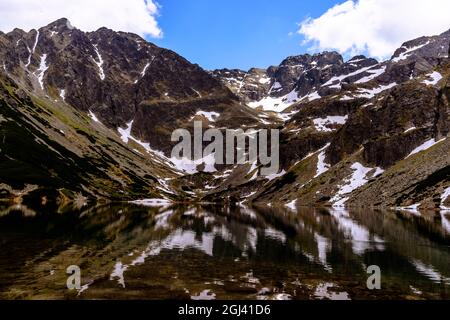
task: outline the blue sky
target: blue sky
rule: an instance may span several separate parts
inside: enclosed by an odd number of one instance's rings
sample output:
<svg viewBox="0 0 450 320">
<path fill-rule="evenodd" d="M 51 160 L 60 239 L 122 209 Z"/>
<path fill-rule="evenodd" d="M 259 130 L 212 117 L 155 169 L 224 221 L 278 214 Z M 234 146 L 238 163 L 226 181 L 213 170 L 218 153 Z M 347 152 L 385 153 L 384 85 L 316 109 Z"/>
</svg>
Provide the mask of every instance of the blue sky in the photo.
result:
<svg viewBox="0 0 450 320">
<path fill-rule="evenodd" d="M 267 67 L 271 65 L 278 65 L 286 56 L 301 54 L 308 51 L 308 46 L 302 46 L 302 36 L 296 33 L 299 29 L 298 24 L 308 17 L 318 17 L 340 1 L 332 0 L 284 0 L 280 1 L 268 0 L 158 0 L 161 7 L 157 20 L 165 35 L 161 39 L 147 38 L 151 42 L 175 51 L 192 62 L 197 63 L 206 69 L 225 68 L 238 68 L 246 70 L 252 67 Z"/>
</svg>

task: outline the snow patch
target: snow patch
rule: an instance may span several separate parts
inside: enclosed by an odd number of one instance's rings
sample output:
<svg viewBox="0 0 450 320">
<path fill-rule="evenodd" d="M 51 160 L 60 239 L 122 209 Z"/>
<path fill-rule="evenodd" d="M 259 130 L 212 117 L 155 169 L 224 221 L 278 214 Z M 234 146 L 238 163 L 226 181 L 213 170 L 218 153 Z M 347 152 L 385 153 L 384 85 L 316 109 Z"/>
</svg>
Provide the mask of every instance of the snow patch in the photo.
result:
<svg viewBox="0 0 450 320">
<path fill-rule="evenodd" d="M 294 200 L 290 202 L 285 205 L 288 208 L 295 211 L 297 208 L 297 200 Z"/>
<path fill-rule="evenodd" d="M 61 89 L 60 92 L 60 96 L 63 101 L 65 101 L 66 90 L 65 89 Z"/>
<path fill-rule="evenodd" d="M 197 295 L 195 295 L 191 296 L 191 299 L 194 300 L 198 300 L 202 301 L 209 300 L 215 300 L 216 298 L 216 294 L 211 292 L 211 290 L 204 290 Z"/>
<path fill-rule="evenodd" d="M 175 169 L 190 174 L 194 174 L 198 172 L 197 167 L 204 164 L 204 168 L 203 172 L 216 172 L 217 170 L 215 167 L 215 154 L 213 153 L 206 156 L 200 159 L 196 160 L 192 160 L 185 158 L 169 158 L 165 156 L 163 152 L 152 149 L 149 143 L 143 142 L 135 138 L 131 135 L 132 125 L 133 127 L 134 120 L 126 124 L 126 128 L 117 128 L 121 139 L 126 145 L 131 140 L 138 144 L 145 149 L 147 153 L 155 155 L 171 165 Z"/>
<path fill-rule="evenodd" d="M 400 61 L 405 60 L 415 51 L 429 44 L 431 42 L 429 41 L 428 41 L 424 44 L 423 44 L 410 48 L 403 46 L 401 48 L 406 50 L 403 52 L 397 57 L 392 58 L 391 61 L 395 62 L 399 62 Z"/>
<path fill-rule="evenodd" d="M 450 196 L 450 187 L 446 189 L 441 196 L 441 203 L 440 208 L 443 210 L 450 211 L 450 207 L 446 207 L 444 204 Z"/>
<path fill-rule="evenodd" d="M 199 98 L 203 98 L 202 97 L 201 93 L 193 88 L 191 88 L 198 96 Z"/>
<path fill-rule="evenodd" d="M 126 144 L 128 143 L 130 139 L 134 139 L 131 136 L 131 132 L 132 126 L 134 122 L 134 120 L 128 123 L 126 129 L 118 128 L 118 131 L 121 135 L 121 140 Z"/>
<path fill-rule="evenodd" d="M 259 107 L 262 107 L 264 111 L 269 111 L 282 112 L 293 104 L 299 101 L 298 95 L 294 90 L 292 92 L 283 97 L 277 98 L 271 97 L 269 96 L 264 98 L 259 101 L 256 101 L 248 103 L 248 106 L 255 109 Z"/>
<path fill-rule="evenodd" d="M 407 133 L 413 131 L 417 129 L 414 125 L 413 127 L 409 128 L 404 131 L 404 133 Z"/>
<path fill-rule="evenodd" d="M 437 141 L 434 138 L 427 141 L 412 151 L 406 158 L 406 159 L 410 157 L 415 154 L 425 151 L 429 149 L 435 145 L 439 143 L 444 141 L 446 138 Z"/>
<path fill-rule="evenodd" d="M 308 96 L 303 97 L 300 99 L 301 101 L 308 100 L 310 102 L 316 100 L 321 99 L 321 96 L 317 93 L 319 92 L 314 92 L 307 95 Z"/>
<path fill-rule="evenodd" d="M 125 288 L 125 284 L 124 273 L 128 268 L 128 266 L 124 265 L 123 264 L 123 263 L 119 261 L 115 264 L 114 269 L 110 276 L 110 280 L 114 280 L 117 279 L 117 282 L 124 288 Z"/>
<path fill-rule="evenodd" d="M 373 66 L 368 66 L 370 67 L 365 67 L 357 70 L 351 73 L 339 76 L 337 76 L 333 77 L 324 84 L 321 86 L 325 87 L 333 85 L 336 85 L 335 82 L 338 82 L 338 85 L 343 80 L 350 77 L 363 73 L 373 68 Z"/>
<path fill-rule="evenodd" d="M 180 159 L 174 158 L 169 159 L 175 166 L 178 170 L 183 171 L 189 174 L 194 174 L 198 172 L 197 167 L 203 164 L 205 167 L 203 171 L 204 172 L 212 173 L 218 171 L 215 167 L 215 154 L 213 153 L 198 160 L 192 160 L 184 158 Z"/>
<path fill-rule="evenodd" d="M 445 212 L 441 212 L 441 221 L 442 227 L 446 233 L 450 234 L 450 216 L 448 214 L 448 209 L 446 210 L 443 211 Z"/>
<path fill-rule="evenodd" d="M 367 59 L 357 58 L 355 57 L 353 58 L 349 60 L 348 59 L 348 63 L 353 63 L 353 64 L 364 61 Z"/>
<path fill-rule="evenodd" d="M 94 48 L 97 55 L 98 61 L 97 60 L 93 58 L 94 62 L 95 62 L 99 69 L 99 76 L 102 81 L 106 78 L 103 68 L 104 61 L 98 49 L 98 45 L 94 45 Z"/>
<path fill-rule="evenodd" d="M 70 30 L 76 29 L 74 27 L 68 19 L 66 22 L 67 29 L 68 28 Z"/>
<path fill-rule="evenodd" d="M 90 110 L 89 111 L 88 115 L 94 122 L 98 123 L 102 124 L 101 123 L 94 113 Z"/>
<path fill-rule="evenodd" d="M 313 120 L 316 130 L 322 132 L 331 132 L 334 131 L 327 126 L 334 125 L 344 125 L 348 119 L 348 116 L 327 116 L 329 117 L 315 119 Z"/>
<path fill-rule="evenodd" d="M 421 204 L 419 203 L 406 207 L 396 207 L 395 209 L 399 211 L 404 211 L 413 214 L 417 216 L 419 216 L 421 215 L 419 209 L 419 208 Z"/>
<path fill-rule="evenodd" d="M 214 112 L 199 111 L 194 115 L 197 116 L 202 116 L 206 118 L 210 122 L 215 122 L 217 118 L 221 117 L 220 116 L 220 113 Z"/>
<path fill-rule="evenodd" d="M 270 91 L 282 89 L 283 88 L 281 84 L 277 81 L 277 82 L 274 83 L 270 90 Z"/>
<path fill-rule="evenodd" d="M 341 101 L 347 101 L 354 100 L 354 98 L 347 95 L 345 95 L 341 97 L 340 100 Z"/>
<path fill-rule="evenodd" d="M 334 283 L 322 283 L 317 286 L 314 293 L 314 296 L 319 299 L 340 300 L 351 300 L 348 293 L 344 292 L 337 293 L 329 290 L 334 287 Z"/>
<path fill-rule="evenodd" d="M 340 186 L 338 191 L 332 199 L 330 200 L 334 207 L 340 207 L 344 206 L 348 199 L 346 196 L 350 194 L 350 193 L 366 184 L 369 181 L 368 176 L 369 173 L 374 171 L 373 177 L 378 176 L 384 172 L 381 168 L 372 168 L 364 167 L 361 163 L 357 162 L 350 167 L 353 171 L 351 176 L 345 180 L 345 184 Z"/>
<path fill-rule="evenodd" d="M 152 63 L 148 62 L 143 69 L 141 73 L 141 78 L 143 78 L 146 74 L 147 70 L 151 64 Z"/>
<path fill-rule="evenodd" d="M 397 83 L 390 83 L 392 84 L 377 87 L 372 89 L 360 89 L 359 92 L 360 94 L 357 95 L 358 98 L 365 98 L 370 99 L 381 93 L 394 87 L 397 86 Z"/>
<path fill-rule="evenodd" d="M 370 73 L 370 75 L 366 76 L 355 82 L 356 84 L 360 84 L 368 82 L 378 77 L 383 74 L 386 70 L 386 68 L 385 66 L 379 69 L 367 70 L 368 73 Z"/>
<path fill-rule="evenodd" d="M 280 177 L 284 176 L 286 173 L 285 169 L 284 171 L 283 169 L 280 173 L 268 175 L 264 177 L 266 179 L 270 181 L 271 181 Z"/>
<path fill-rule="evenodd" d="M 325 147 L 320 150 L 319 151 L 317 167 L 316 175 L 313 177 L 316 178 L 320 176 L 324 173 L 328 171 L 330 167 L 330 165 L 325 163 L 325 160 L 326 156 L 325 151 L 330 145 L 331 144 L 327 144 Z"/>
<path fill-rule="evenodd" d="M 37 70 L 35 74 L 38 79 L 40 85 L 42 90 L 44 90 L 44 85 L 43 81 L 44 79 L 45 73 L 48 69 L 48 67 L 46 63 L 47 55 L 48 54 L 44 54 L 41 56 L 39 69 Z"/>
<path fill-rule="evenodd" d="M 271 82 L 271 79 L 268 77 L 263 77 L 259 79 L 259 83 L 262 84 L 267 84 Z"/>
<path fill-rule="evenodd" d="M 282 232 L 269 227 L 270 228 L 265 229 L 264 232 L 265 236 L 268 238 L 278 241 L 282 243 L 286 243 L 286 235 Z"/>
<path fill-rule="evenodd" d="M 332 85 L 328 86 L 328 88 L 334 89 L 338 89 L 338 90 L 342 88 L 342 84 L 340 83 L 339 83 Z"/>
<path fill-rule="evenodd" d="M 440 73 L 435 71 L 430 74 L 427 75 L 428 78 L 431 78 L 431 80 L 425 80 L 421 82 L 427 85 L 435 85 L 443 78 L 441 74 Z"/>
<path fill-rule="evenodd" d="M 131 201 L 130 203 L 143 206 L 152 207 L 159 207 L 169 205 L 171 204 L 171 201 L 166 199 L 145 199 L 141 200 Z"/>
<path fill-rule="evenodd" d="M 439 284 L 443 283 L 446 284 L 450 284 L 450 278 L 447 278 L 441 274 L 431 265 L 428 265 L 418 260 L 411 260 L 412 264 L 413 264 L 417 271 L 435 283 Z"/>
</svg>

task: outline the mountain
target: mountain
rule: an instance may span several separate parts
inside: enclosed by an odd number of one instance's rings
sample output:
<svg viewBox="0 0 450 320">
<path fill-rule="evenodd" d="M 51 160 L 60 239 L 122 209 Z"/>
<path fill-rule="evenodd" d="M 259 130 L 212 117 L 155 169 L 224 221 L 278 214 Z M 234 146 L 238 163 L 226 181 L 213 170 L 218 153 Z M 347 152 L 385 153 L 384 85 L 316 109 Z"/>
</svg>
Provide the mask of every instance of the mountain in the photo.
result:
<svg viewBox="0 0 450 320">
<path fill-rule="evenodd" d="M 374 59 L 363 56 L 356 56 L 346 62 L 341 55 L 335 52 L 328 52 L 312 55 L 308 54 L 286 58 L 279 66 L 273 66 L 266 69 L 252 69 L 248 71 L 223 69 L 210 72 L 213 76 L 221 81 L 253 108 L 258 108 L 268 111 L 282 112 L 295 103 L 311 101 L 343 92 L 355 85 L 367 83 L 374 79 L 381 84 L 402 83 L 407 81 L 412 77 L 423 75 L 434 68 L 440 59 L 448 55 L 448 43 L 450 39 L 450 32 L 448 31 L 438 36 L 423 37 L 404 43 L 394 54 L 390 60 L 380 63 Z"/>
<path fill-rule="evenodd" d="M 2 163 L 0 167 L 0 190 L 4 199 L 58 204 L 89 199 L 127 201 L 148 198 L 178 201 L 247 202 L 286 205 L 292 209 L 297 205 L 344 205 L 434 209 L 448 205 L 450 190 L 450 158 L 448 150 L 450 125 L 449 90 L 450 63 L 449 58 L 450 30 L 437 36 L 419 38 L 405 43 L 385 62 L 358 55 L 347 62 L 336 52 L 288 57 L 280 65 L 263 69 L 206 71 L 173 52 L 150 43 L 136 35 L 102 28 L 94 32 L 83 32 L 73 27 L 67 19 L 61 19 L 39 29 L 27 32 L 17 29 L 0 36 L 0 144 Z M 259 163 L 230 166 L 207 163 L 207 159 L 185 164 L 169 157 L 174 143 L 170 141 L 172 131 L 181 127 L 193 131 L 193 120 L 201 120 L 205 127 L 221 129 L 248 129 L 281 128 L 281 173 L 265 177 L 258 175 Z"/>
<path fill-rule="evenodd" d="M 95 32 L 85 33 L 73 27 L 67 19 L 61 19 L 42 28 L 28 32 L 18 29 L 6 34 L 0 34 L 0 79 L 2 86 L 2 157 L 9 160 L 2 163 L 1 188 L 7 197 L 19 196 L 25 193 L 51 193 L 60 201 L 66 201 L 66 194 L 108 199 L 133 199 L 147 197 L 180 197 L 175 187 L 169 186 L 168 180 L 184 173 L 168 157 L 172 148 L 169 136 L 174 129 L 185 126 L 189 128 L 193 118 L 209 123 L 204 114 L 214 112 L 216 125 L 232 127 L 245 123 L 250 125 L 259 121 L 254 110 L 240 104 L 239 99 L 227 88 L 197 65 L 192 64 L 172 51 L 158 47 L 133 34 L 113 31 L 103 28 Z"/>
<path fill-rule="evenodd" d="M 219 122 L 228 122 L 233 123 L 235 118 L 250 123 L 255 121 L 252 111 L 240 106 L 235 96 L 224 86 L 197 65 L 192 64 L 172 51 L 158 47 L 133 34 L 113 31 L 103 28 L 95 32 L 86 33 L 74 28 L 67 19 L 61 19 L 43 28 L 26 33 L 17 29 L 1 37 L 0 59 L 8 75 L 22 86 L 35 94 L 68 104 L 80 111 L 94 114 L 99 121 L 110 128 L 124 128 L 133 120 L 131 131 L 137 138 L 150 142 L 153 148 L 170 150 L 169 146 L 165 143 L 165 132 L 171 132 L 179 120 L 187 120 L 195 116 L 197 111 L 220 112 Z M 146 122 L 149 118 L 156 121 L 159 126 L 148 126 Z M 177 110 L 177 115 L 171 114 L 170 110 Z"/>
<path fill-rule="evenodd" d="M 352 205 L 397 207 L 420 206 L 431 208 L 445 207 L 449 192 L 448 166 L 450 159 L 448 151 L 449 118 L 448 99 L 449 53 L 450 31 L 438 36 L 424 37 L 404 43 L 388 61 L 381 62 L 361 56 L 355 57 L 346 62 L 335 52 L 291 57 L 282 62 L 279 67 L 271 67 L 266 70 L 252 69 L 247 72 L 239 70 L 215 70 L 211 74 L 219 79 L 250 106 L 266 114 L 283 120 L 281 151 L 283 167 L 282 175 L 271 182 L 260 178 L 227 188 L 209 196 L 212 200 L 230 196 L 251 201 L 265 203 L 283 203 L 291 207 L 298 205 Z M 248 177 L 252 177 L 254 172 L 250 172 Z"/>
</svg>

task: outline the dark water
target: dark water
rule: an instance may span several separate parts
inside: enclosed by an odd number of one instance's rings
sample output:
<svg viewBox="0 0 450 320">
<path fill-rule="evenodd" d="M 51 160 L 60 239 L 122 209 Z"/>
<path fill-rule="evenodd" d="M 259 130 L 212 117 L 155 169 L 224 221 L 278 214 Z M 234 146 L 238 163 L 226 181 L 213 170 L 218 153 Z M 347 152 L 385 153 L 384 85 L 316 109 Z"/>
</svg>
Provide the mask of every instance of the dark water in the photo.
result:
<svg viewBox="0 0 450 320">
<path fill-rule="evenodd" d="M 120 204 L 84 209 L 66 209 L 53 212 L 37 212 L 22 206 L 0 208 L 0 299 L 252 299 L 450 299 L 450 215 L 420 216 L 400 212 L 356 211 L 304 208 L 297 212 L 281 208 L 257 208 L 212 206 L 194 207 L 175 206 L 154 208 Z M 68 290 L 66 268 L 72 265 L 80 266 L 82 290 Z M 367 289 L 367 267 L 377 264 L 381 271 L 381 290 Z"/>
</svg>

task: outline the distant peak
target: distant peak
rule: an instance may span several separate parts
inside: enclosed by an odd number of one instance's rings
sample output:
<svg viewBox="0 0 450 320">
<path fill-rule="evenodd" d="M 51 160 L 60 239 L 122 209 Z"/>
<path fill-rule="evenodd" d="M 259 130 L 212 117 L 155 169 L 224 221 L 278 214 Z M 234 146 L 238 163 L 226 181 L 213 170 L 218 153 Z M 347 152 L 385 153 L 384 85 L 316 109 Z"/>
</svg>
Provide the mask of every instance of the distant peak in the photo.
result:
<svg viewBox="0 0 450 320">
<path fill-rule="evenodd" d="M 339 56 L 339 57 L 341 56 L 338 52 L 334 51 L 322 51 L 324 52 L 317 53 L 313 55 L 313 57 L 317 57 L 330 56 Z"/>
<path fill-rule="evenodd" d="M 75 29 L 71 23 L 67 18 L 61 18 L 53 22 L 46 26 L 46 28 L 62 28 L 71 30 Z"/>
<path fill-rule="evenodd" d="M 358 60 L 364 60 L 368 58 L 364 55 L 358 55 L 356 56 L 355 56 L 348 61 L 351 62 Z"/>
</svg>

